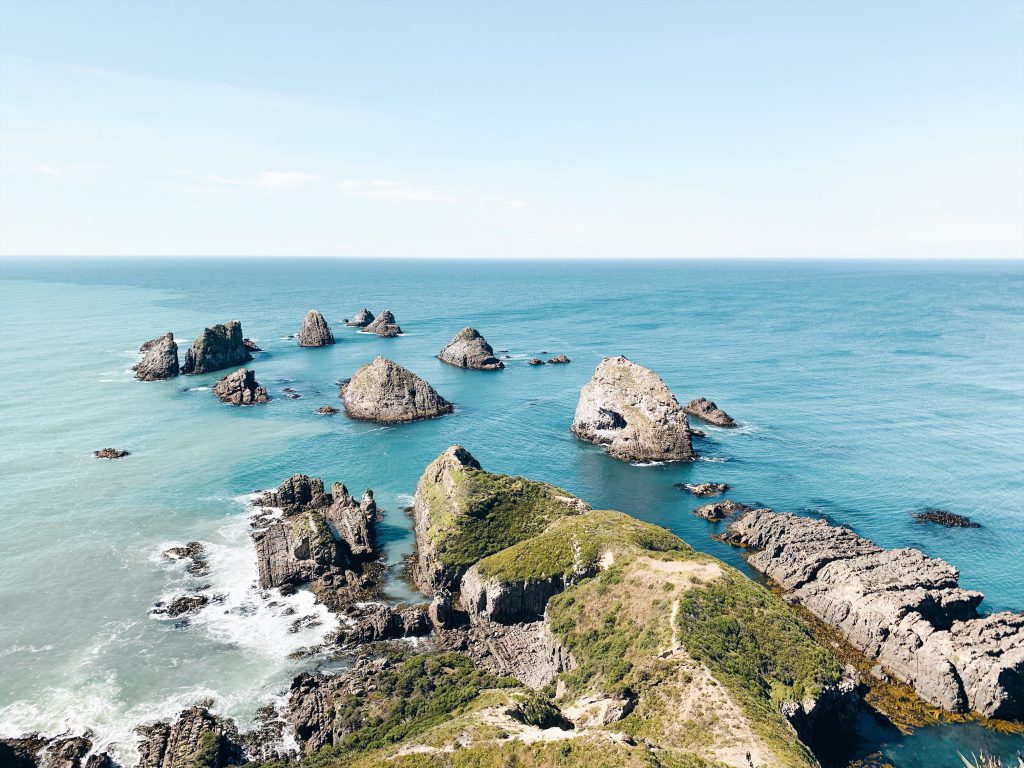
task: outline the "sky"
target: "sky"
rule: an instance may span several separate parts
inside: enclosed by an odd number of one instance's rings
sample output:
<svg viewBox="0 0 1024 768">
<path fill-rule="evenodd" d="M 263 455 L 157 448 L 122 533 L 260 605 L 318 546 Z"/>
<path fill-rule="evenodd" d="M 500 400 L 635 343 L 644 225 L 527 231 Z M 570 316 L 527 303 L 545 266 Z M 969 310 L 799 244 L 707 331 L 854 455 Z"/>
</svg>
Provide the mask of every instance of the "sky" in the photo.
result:
<svg viewBox="0 0 1024 768">
<path fill-rule="evenodd" d="M 502 258 L 917 258 L 1024 259 L 1024 3 L 1020 0 L 808 0 L 543 1 L 345 0 L 0 0 L 0 255 L 154 256 L 181 255 Z"/>
</svg>

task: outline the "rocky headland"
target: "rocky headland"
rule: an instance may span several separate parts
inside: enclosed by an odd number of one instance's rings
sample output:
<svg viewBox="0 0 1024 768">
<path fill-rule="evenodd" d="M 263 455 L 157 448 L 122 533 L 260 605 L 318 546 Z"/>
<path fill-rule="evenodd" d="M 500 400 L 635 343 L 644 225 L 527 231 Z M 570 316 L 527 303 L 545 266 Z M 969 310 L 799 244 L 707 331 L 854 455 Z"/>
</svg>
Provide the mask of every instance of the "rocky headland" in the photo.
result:
<svg viewBox="0 0 1024 768">
<path fill-rule="evenodd" d="M 727 428 L 735 427 L 736 423 L 733 418 L 715 404 L 715 403 L 704 398 L 699 398 L 689 402 L 684 409 L 686 413 L 706 422 L 716 426 Z"/>
<path fill-rule="evenodd" d="M 373 314 L 366 308 L 361 308 L 355 316 L 346 322 L 346 325 L 350 327 L 364 328 L 372 323 L 375 319 Z"/>
<path fill-rule="evenodd" d="M 758 508 L 730 524 L 726 540 L 752 549 L 747 561 L 784 589 L 787 599 L 799 603 L 836 630 L 854 647 L 889 673 L 912 686 L 925 701 L 951 712 L 972 711 L 988 717 L 1024 720 L 1024 615 L 1007 611 L 985 616 L 977 612 L 984 595 L 958 586 L 959 571 L 942 560 L 931 558 L 914 549 L 885 550 L 847 529 L 818 520 Z"/>
<path fill-rule="evenodd" d="M 306 314 L 303 320 L 302 326 L 297 336 L 297 342 L 299 346 L 308 347 L 320 347 L 334 344 L 335 340 L 329 325 L 319 311 L 311 309 Z"/>
<path fill-rule="evenodd" d="M 402 333 L 401 329 L 397 323 L 393 314 L 390 310 L 386 309 L 369 323 L 363 327 L 362 332 L 375 334 L 384 337 L 396 337 Z"/>
<path fill-rule="evenodd" d="M 353 418 L 387 424 L 401 423 L 441 416 L 453 412 L 454 406 L 437 393 L 427 382 L 404 367 L 382 357 L 377 357 L 371 362 L 359 368 L 350 379 L 340 386 L 340 396 L 344 402 L 347 415 Z"/>
<path fill-rule="evenodd" d="M 609 455 L 621 460 L 635 462 L 670 461 L 691 461 L 697 458 L 691 444 L 688 420 L 675 397 L 657 374 L 623 357 L 605 358 L 597 367 L 591 381 L 582 388 L 571 430 L 576 437 L 603 446 Z"/>
<path fill-rule="evenodd" d="M 500 370 L 504 368 L 504 363 L 494 356 L 494 351 L 481 334 L 473 328 L 467 327 L 459 331 L 456 335 L 441 351 L 438 357 L 441 361 L 453 366 L 481 370 Z"/>
<path fill-rule="evenodd" d="M 219 370 L 247 362 L 253 358 L 244 341 L 240 322 L 233 320 L 225 324 L 219 324 L 211 328 L 206 328 L 186 353 L 181 372 L 185 374 L 199 374 Z"/>
<path fill-rule="evenodd" d="M 266 388 L 259 384 L 253 370 L 242 368 L 219 380 L 213 389 L 215 396 L 221 401 L 235 406 L 260 404 L 269 402 L 269 396 Z"/>
<path fill-rule="evenodd" d="M 137 378 L 143 381 L 150 381 L 163 380 L 177 376 L 179 371 L 178 348 L 172 333 L 168 333 L 144 343 L 139 350 L 141 357 L 140 361 L 132 368 Z"/>
</svg>

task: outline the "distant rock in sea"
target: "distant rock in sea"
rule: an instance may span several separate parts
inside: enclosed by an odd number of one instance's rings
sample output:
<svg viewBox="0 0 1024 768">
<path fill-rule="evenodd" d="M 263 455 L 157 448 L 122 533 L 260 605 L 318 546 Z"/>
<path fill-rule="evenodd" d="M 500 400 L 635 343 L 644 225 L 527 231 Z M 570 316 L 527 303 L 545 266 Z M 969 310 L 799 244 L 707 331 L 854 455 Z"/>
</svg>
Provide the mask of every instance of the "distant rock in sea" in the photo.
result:
<svg viewBox="0 0 1024 768">
<path fill-rule="evenodd" d="M 679 490 L 683 490 L 695 496 L 702 497 L 707 497 L 719 495 L 729 490 L 730 486 L 724 483 L 702 483 L 698 484 L 684 483 L 678 483 L 673 486 Z"/>
<path fill-rule="evenodd" d="M 736 423 L 731 416 L 717 406 L 714 402 L 710 401 L 705 398 L 698 398 L 688 403 L 684 410 L 686 413 L 713 425 L 726 428 L 735 427 Z"/>
<path fill-rule="evenodd" d="M 174 377 L 179 374 L 178 348 L 172 333 L 168 332 L 164 335 L 144 343 L 139 351 L 143 358 L 132 368 L 137 378 L 143 381 L 151 381 L 162 380 Z"/>
<path fill-rule="evenodd" d="M 111 448 L 104 448 L 93 452 L 94 458 L 109 459 L 119 459 L 130 455 L 130 453 L 126 450 Z"/>
<path fill-rule="evenodd" d="M 491 346 L 478 331 L 470 327 L 465 327 L 442 350 L 438 356 L 440 360 L 450 365 L 463 368 L 482 370 L 499 370 L 505 367 L 503 363 L 495 357 Z"/>
<path fill-rule="evenodd" d="M 591 381 L 582 388 L 571 432 L 579 438 L 605 447 L 608 454 L 620 460 L 635 462 L 666 461 L 692 461 L 697 457 L 692 448 L 686 415 L 669 389 L 657 374 L 623 357 L 605 358 L 597 367 Z"/>
<path fill-rule="evenodd" d="M 214 387 L 214 394 L 223 402 L 233 405 L 250 405 L 269 402 L 267 390 L 256 381 L 254 371 L 242 368 L 222 378 Z"/>
<path fill-rule="evenodd" d="M 301 329 L 298 334 L 298 345 L 305 347 L 318 347 L 335 344 L 335 340 L 332 332 L 327 322 L 319 311 L 311 309 L 307 313 L 304 318 Z"/>
<path fill-rule="evenodd" d="M 364 328 L 372 323 L 375 319 L 373 314 L 366 308 L 362 308 L 353 318 L 347 321 L 346 326 L 353 327 Z"/>
<path fill-rule="evenodd" d="M 200 337 L 195 340 L 191 348 L 187 351 L 181 373 L 190 374 L 199 374 L 218 370 L 241 364 L 252 359 L 250 352 L 244 344 L 241 325 L 237 320 L 205 329 Z"/>
<path fill-rule="evenodd" d="M 381 314 L 376 317 L 373 321 L 363 328 L 363 332 L 376 334 L 383 337 L 395 337 L 402 333 L 401 329 L 398 325 L 394 316 L 390 310 L 385 309 Z"/>
<path fill-rule="evenodd" d="M 399 423 L 435 417 L 451 413 L 454 409 L 453 405 L 442 397 L 425 381 L 404 367 L 382 357 L 377 357 L 374 361 L 359 368 L 350 380 L 341 385 L 340 395 L 344 402 L 347 415 L 353 418 L 388 424 Z"/>
<path fill-rule="evenodd" d="M 560 354 L 547 360 L 548 365 L 549 364 L 555 365 L 560 364 L 567 364 L 572 361 L 564 354 Z"/>
<path fill-rule="evenodd" d="M 929 522 L 952 528 L 960 527 L 963 528 L 980 528 L 981 524 L 971 521 L 968 517 L 943 510 L 933 508 L 929 508 L 913 514 L 914 519 L 920 522 Z"/>
</svg>

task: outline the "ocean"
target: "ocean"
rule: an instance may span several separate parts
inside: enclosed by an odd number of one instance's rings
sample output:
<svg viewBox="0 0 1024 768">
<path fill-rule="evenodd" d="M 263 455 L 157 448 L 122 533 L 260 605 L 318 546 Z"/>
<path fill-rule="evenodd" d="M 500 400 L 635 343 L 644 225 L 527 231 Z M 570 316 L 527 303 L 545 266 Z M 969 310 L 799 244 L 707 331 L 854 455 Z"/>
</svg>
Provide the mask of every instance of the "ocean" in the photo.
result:
<svg viewBox="0 0 1024 768">
<path fill-rule="evenodd" d="M 411 521 L 403 514 L 423 468 L 450 444 L 463 444 L 487 469 L 550 481 L 599 507 L 616 509 L 672 529 L 692 545 L 747 571 L 740 552 L 711 538 L 724 529 L 689 513 L 703 502 L 672 487 L 676 482 L 729 482 L 731 499 L 781 510 L 824 515 L 887 547 L 915 547 L 958 566 L 962 586 L 984 592 L 987 611 L 1024 607 L 1024 263 L 494 262 L 278 259 L 124 260 L 11 260 L 0 263 L 0 520 L 0 735 L 92 729 L 96 742 L 129 764 L 135 759 L 132 729 L 209 696 L 218 711 L 247 724 L 258 706 L 284 695 L 291 677 L 314 662 L 291 656 L 323 639 L 335 621 L 305 593 L 271 602 L 260 597 L 245 505 L 248 495 L 300 472 L 347 484 L 354 494 L 371 487 L 385 515 L 379 530 L 391 563 L 412 550 Z M 603 357 L 621 354 L 658 372 L 681 401 L 708 396 L 741 422 L 733 431 L 702 425 L 698 462 L 639 467 L 614 461 L 568 433 L 579 391 Z M 266 406 L 231 409 L 210 392 L 218 373 L 141 384 L 130 373 L 140 343 L 171 330 L 183 351 L 204 327 L 235 318 L 264 350 L 250 365 L 274 399 Z M 336 384 L 377 355 L 388 356 L 428 380 L 457 410 L 438 420 L 387 427 L 314 413 L 321 404 L 340 405 Z M 937 725 L 906 736 L 880 728 L 864 734 L 863 752 L 879 751 L 897 768 L 957 765 L 956 753 L 988 748 L 1007 758 L 1024 747 L 1024 737 L 1002 736 L 976 725 Z M 458 330 L 471 324 L 509 358 L 504 372 L 470 372 L 444 365 L 434 357 Z M 201 582 L 218 598 L 187 622 L 149 615 L 150 607 Z M 383 340 L 342 326 L 362 306 L 393 310 L 405 335 Z M 311 307 L 324 313 L 339 343 L 305 350 L 290 339 Z M 211 571 L 198 578 L 160 555 L 165 548 L 192 540 L 207 543 Z M 911 514 L 930 506 L 970 516 L 982 528 L 952 529 L 916 522 Z M 93 449 L 126 448 L 132 455 L 119 461 L 95 460 Z M 570 365 L 529 367 L 528 357 L 571 357 Z M 395 571 L 389 590 L 397 600 L 415 599 Z"/>
</svg>

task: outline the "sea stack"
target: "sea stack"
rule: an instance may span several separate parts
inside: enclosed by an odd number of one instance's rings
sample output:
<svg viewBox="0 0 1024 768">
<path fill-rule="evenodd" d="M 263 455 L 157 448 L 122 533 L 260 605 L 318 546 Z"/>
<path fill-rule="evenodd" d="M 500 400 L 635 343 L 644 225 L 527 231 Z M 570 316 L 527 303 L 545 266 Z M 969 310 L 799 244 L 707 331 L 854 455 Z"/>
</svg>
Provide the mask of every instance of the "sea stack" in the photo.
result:
<svg viewBox="0 0 1024 768">
<path fill-rule="evenodd" d="M 453 366 L 479 370 L 501 370 L 506 366 L 494 356 L 493 349 L 479 332 L 469 326 L 461 330 L 442 350 L 438 356 L 441 361 Z"/>
<path fill-rule="evenodd" d="M 269 401 L 267 390 L 256 381 L 254 372 L 250 369 L 242 368 L 222 378 L 214 387 L 214 393 L 221 401 L 234 405 L 251 405 L 259 403 L 265 403 Z"/>
<path fill-rule="evenodd" d="M 305 347 L 318 347 L 335 344 L 335 340 L 329 325 L 319 311 L 311 309 L 305 315 L 301 329 L 298 334 L 298 345 Z"/>
<path fill-rule="evenodd" d="M 394 362 L 378 356 L 374 361 L 363 366 L 356 371 L 352 378 L 341 385 L 340 395 L 344 402 L 347 415 L 356 419 L 367 420 L 385 424 L 400 423 L 436 417 L 450 413 L 454 410 L 453 405 L 442 397 L 425 381 L 410 371 Z"/>
<path fill-rule="evenodd" d="M 394 316 L 390 310 L 385 309 L 384 311 L 363 328 L 363 332 L 376 334 L 383 337 L 395 337 L 402 333 L 401 329 L 398 325 Z"/>
<path fill-rule="evenodd" d="M 712 401 L 710 401 L 705 398 L 698 398 L 688 403 L 684 410 L 688 414 L 713 425 L 725 428 L 735 427 L 736 423 L 733 418 L 720 408 Z"/>
<path fill-rule="evenodd" d="M 605 447 L 609 455 L 620 460 L 635 462 L 668 461 L 691 461 L 697 458 L 692 448 L 687 418 L 675 397 L 657 374 L 623 357 L 605 358 L 598 366 L 590 382 L 582 388 L 571 431 L 576 437 Z"/>
<path fill-rule="evenodd" d="M 137 378 L 143 381 L 151 381 L 162 380 L 174 377 L 179 374 L 178 348 L 172 333 L 168 332 L 164 335 L 151 340 L 143 344 L 139 351 L 143 358 L 132 368 Z"/>
<path fill-rule="evenodd" d="M 204 330 L 201 336 L 195 340 L 191 348 L 187 351 L 181 373 L 190 374 L 199 374 L 219 370 L 247 362 L 253 358 L 244 344 L 241 323 L 233 320 Z"/>
<path fill-rule="evenodd" d="M 362 308 L 355 316 L 346 323 L 347 326 L 352 327 L 364 328 L 372 323 L 375 319 L 373 314 L 366 308 Z"/>
</svg>

